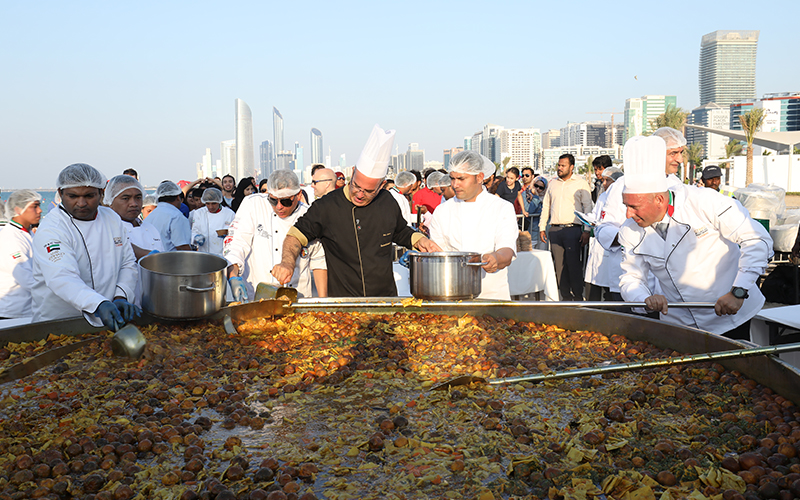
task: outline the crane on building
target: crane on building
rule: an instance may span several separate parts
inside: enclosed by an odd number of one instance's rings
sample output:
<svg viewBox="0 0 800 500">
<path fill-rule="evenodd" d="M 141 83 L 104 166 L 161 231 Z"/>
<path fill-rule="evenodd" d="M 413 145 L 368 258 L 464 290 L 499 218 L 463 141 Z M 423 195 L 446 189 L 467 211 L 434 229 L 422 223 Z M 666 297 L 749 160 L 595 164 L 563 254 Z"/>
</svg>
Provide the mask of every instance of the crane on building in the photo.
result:
<svg viewBox="0 0 800 500">
<path fill-rule="evenodd" d="M 611 114 L 611 142 L 610 147 L 612 148 L 616 145 L 616 140 L 615 133 L 616 135 L 616 130 L 614 126 L 614 115 L 623 114 L 625 112 L 613 111 L 606 111 L 602 112 L 587 112 L 587 114 Z"/>
</svg>

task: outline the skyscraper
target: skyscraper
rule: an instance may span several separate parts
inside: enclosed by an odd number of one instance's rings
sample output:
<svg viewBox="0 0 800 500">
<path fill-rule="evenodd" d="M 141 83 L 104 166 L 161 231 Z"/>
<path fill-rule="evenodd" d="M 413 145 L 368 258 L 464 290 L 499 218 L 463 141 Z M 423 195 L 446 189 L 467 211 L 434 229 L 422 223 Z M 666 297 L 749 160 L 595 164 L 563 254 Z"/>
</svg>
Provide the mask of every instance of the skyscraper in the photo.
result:
<svg viewBox="0 0 800 500">
<path fill-rule="evenodd" d="M 699 64 L 699 89 L 701 106 L 712 102 L 725 107 L 736 101 L 755 98 L 756 94 L 755 75 L 757 44 L 760 31 L 740 31 L 720 30 L 708 34 L 702 37 Z"/>
<path fill-rule="evenodd" d="M 295 170 L 302 170 L 305 165 L 304 158 L 304 152 L 303 147 L 298 144 L 300 143 L 296 141 L 294 149 L 295 161 Z"/>
<path fill-rule="evenodd" d="M 730 106 L 721 106 L 715 103 L 709 103 L 696 108 L 687 116 L 687 124 L 692 124 L 719 129 L 729 129 Z M 704 156 L 709 157 L 725 157 L 725 145 L 729 139 L 724 136 L 703 131 L 688 127 L 686 129 L 686 139 L 689 144 L 698 143 L 703 145 Z"/>
<path fill-rule="evenodd" d="M 274 171 L 274 161 L 275 153 L 271 142 L 267 140 L 260 143 L 260 158 L 261 178 L 268 178 L 272 171 Z"/>
<path fill-rule="evenodd" d="M 677 106 L 677 100 L 676 96 L 663 95 L 646 95 L 639 98 L 630 98 L 626 100 L 624 109 L 625 139 L 626 141 L 634 136 L 641 135 L 654 131 L 653 127 L 656 118 L 665 112 L 668 106 Z M 561 146 L 565 145 L 563 136 L 561 139 Z"/>
<path fill-rule="evenodd" d="M 235 137 L 236 145 L 236 170 L 235 177 L 239 180 L 245 177 L 256 176 L 256 171 L 254 165 L 254 156 L 252 118 L 249 106 L 242 100 L 237 98 L 235 102 L 235 111 L 236 133 Z"/>
<path fill-rule="evenodd" d="M 323 140 L 321 131 L 315 128 L 311 128 L 311 163 L 323 163 Z"/>
<path fill-rule="evenodd" d="M 281 114 L 276 107 L 273 107 L 273 131 L 274 133 L 273 150 L 276 156 L 281 152 L 284 151 L 284 130 L 283 119 Z M 273 163 L 277 166 L 278 162 Z"/>
<path fill-rule="evenodd" d="M 220 143 L 220 154 L 222 162 L 222 166 L 221 171 L 218 171 L 218 175 L 221 177 L 225 175 L 231 175 L 236 176 L 236 140 L 227 140 Z M 240 179 L 236 178 L 237 182 Z"/>
</svg>

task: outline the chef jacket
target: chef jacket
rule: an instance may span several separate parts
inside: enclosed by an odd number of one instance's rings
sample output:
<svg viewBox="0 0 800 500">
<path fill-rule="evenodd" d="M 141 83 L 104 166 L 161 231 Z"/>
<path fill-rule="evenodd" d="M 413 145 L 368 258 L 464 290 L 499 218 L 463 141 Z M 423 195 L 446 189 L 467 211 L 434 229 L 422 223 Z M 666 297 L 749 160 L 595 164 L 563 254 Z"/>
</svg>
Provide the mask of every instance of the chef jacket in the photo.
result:
<svg viewBox="0 0 800 500">
<path fill-rule="evenodd" d="M 163 251 L 160 233 L 153 225 L 146 221 L 141 222 L 139 226 L 133 226 L 133 224 L 123 221 L 128 233 L 130 243 L 144 250 L 153 251 L 151 250 Z M 141 307 L 142 290 L 140 269 L 136 266 L 139 270 L 134 293 L 135 294 L 133 303 Z"/>
<path fill-rule="evenodd" d="M 408 200 L 396 187 L 389 188 L 389 193 L 393 196 L 400 208 L 402 214 L 408 225 L 412 225 L 415 221 L 414 217 L 412 216 L 410 204 Z"/>
<path fill-rule="evenodd" d="M 585 278 L 585 282 L 593 284 L 597 286 L 610 288 L 612 291 L 619 292 L 618 280 L 621 274 L 621 270 L 618 263 L 619 259 L 614 262 L 612 254 L 615 252 L 619 253 L 619 246 L 614 247 L 612 250 L 607 250 L 598 242 L 596 236 L 590 240 L 588 257 L 586 263 Z M 609 192 L 604 190 L 597 198 L 595 206 L 592 213 L 592 220 L 598 223 L 601 221 L 604 215 L 604 208 Z"/>
<path fill-rule="evenodd" d="M 717 334 L 722 334 L 746 322 L 760 310 L 765 300 L 755 282 L 766 268 L 772 253 L 772 240 L 764 227 L 750 217 L 740 203 L 713 190 L 680 184 L 669 188 L 672 198 L 667 214 L 661 222 L 667 223 L 665 237 L 660 236 L 653 227 L 640 228 L 633 219 L 624 222 L 619 232 L 619 240 L 624 250 L 624 258 L 622 262 L 621 293 L 625 301 L 641 302 L 653 293 L 647 282 L 647 273 L 652 273 L 660 284 L 661 292 L 669 302 L 715 302 L 735 286 L 747 289 L 749 296 L 735 315 L 716 316 L 713 308 L 701 309 L 672 308 L 660 319 L 674 324 L 702 329 Z"/>
<path fill-rule="evenodd" d="M 283 242 L 288 231 L 293 225 L 310 207 L 300 201 L 294 213 L 284 219 L 280 218 L 272 208 L 268 200 L 268 194 L 259 193 L 245 197 L 228 229 L 228 234 L 224 241 L 223 255 L 231 265 L 238 265 L 250 298 L 253 297 L 255 289 L 259 283 L 277 283 L 271 274 L 272 268 L 281 262 Z M 326 269 L 325 254 L 318 241 L 313 241 L 311 245 L 305 244 L 296 262 L 295 269 L 292 279 L 288 285 L 298 290 L 298 297 L 312 297 L 311 271 L 315 269 Z"/>
<path fill-rule="evenodd" d="M 349 187 L 332 191 L 315 202 L 288 233 L 295 237 L 304 245 L 309 241 L 319 239 L 324 247 L 328 273 L 328 292 L 331 297 L 397 296 L 397 291 L 393 271 L 392 242 L 409 249 L 423 236 L 415 231 L 407 224 L 395 199 L 385 190 L 381 189 L 370 203 L 363 207 L 354 205 L 349 198 Z"/>
<path fill-rule="evenodd" d="M 7 318 L 22 318 L 32 316 L 32 305 L 31 290 L 33 285 L 32 268 L 32 236 L 22 225 L 10 220 L 0 231 L 0 317 Z"/>
<path fill-rule="evenodd" d="M 205 242 L 196 249 L 201 252 L 223 256 L 224 237 L 217 236 L 217 230 L 227 229 L 237 214 L 227 207 L 220 207 L 219 211 L 215 213 L 210 213 L 206 207 L 202 207 L 192 212 L 193 216 L 191 219 L 192 242 L 197 234 L 205 236 Z"/>
<path fill-rule="evenodd" d="M 82 312 L 87 320 L 95 326 L 102 326 L 102 322 L 93 315 L 100 303 L 120 296 L 133 303 L 137 276 L 137 270 L 135 258 L 124 223 L 114 211 L 101 205 L 94 220 L 86 221 L 74 219 L 61 205 L 44 218 L 33 238 L 33 274 L 34 284 L 32 290 L 33 321 L 37 322 L 79 316 Z"/>
<path fill-rule="evenodd" d="M 610 266 L 609 271 L 612 281 L 609 287 L 611 292 L 619 292 L 619 278 L 622 273 L 621 264 L 623 256 L 620 246 L 613 244 L 619 232 L 620 227 L 627 219 L 627 208 L 624 204 L 622 196 L 625 184 L 623 176 L 613 183 L 606 191 L 607 195 L 605 203 L 600 213 L 600 218 L 594 230 L 595 239 L 609 254 L 608 259 L 604 260 L 604 264 Z M 667 188 L 683 184 L 673 173 L 667 176 Z M 654 277 L 650 276 L 649 280 L 650 288 L 660 294 L 660 288 Z M 643 308 L 640 312 L 644 312 Z"/>
<path fill-rule="evenodd" d="M 514 206 L 501 198 L 490 194 L 483 188 L 473 202 L 466 202 L 455 197 L 440 205 L 434 213 L 431 222 L 431 239 L 445 251 L 478 252 L 482 255 L 504 248 L 510 248 L 516 257 L 516 243 L 519 233 Z M 508 267 L 493 273 L 488 273 L 481 268 L 481 293 L 478 298 L 485 299 L 510 300 L 510 294 L 507 275 Z"/>
<path fill-rule="evenodd" d="M 189 220 L 183 214 L 180 210 L 170 203 L 164 202 L 159 202 L 156 207 L 149 215 L 147 219 L 160 232 L 163 247 L 165 251 L 176 251 L 178 246 L 187 245 L 191 245 L 191 228 Z"/>
</svg>

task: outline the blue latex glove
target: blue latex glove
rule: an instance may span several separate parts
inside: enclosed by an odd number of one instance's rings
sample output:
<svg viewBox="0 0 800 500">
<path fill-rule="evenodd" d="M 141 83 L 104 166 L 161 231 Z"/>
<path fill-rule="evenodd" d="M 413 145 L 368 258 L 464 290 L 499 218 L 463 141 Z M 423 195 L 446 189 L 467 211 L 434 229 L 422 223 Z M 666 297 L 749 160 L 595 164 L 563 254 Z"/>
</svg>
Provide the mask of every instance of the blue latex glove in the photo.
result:
<svg viewBox="0 0 800 500">
<path fill-rule="evenodd" d="M 242 302 L 246 302 L 248 299 L 246 287 L 241 277 L 233 277 L 229 279 L 229 285 L 231 289 L 232 296 L 233 296 L 235 301 Z"/>
<path fill-rule="evenodd" d="M 94 313 L 95 316 L 99 318 L 106 327 L 111 330 L 116 331 L 125 324 L 125 322 L 116 305 L 110 301 L 107 300 L 100 303 Z"/>
<path fill-rule="evenodd" d="M 158 252 L 160 251 L 153 249 L 155 250 L 151 250 L 147 255 L 150 256 L 148 255 L 153 255 L 161 252 Z"/>
<path fill-rule="evenodd" d="M 398 263 L 404 267 L 408 268 L 410 267 L 410 263 L 409 252 L 411 251 L 406 251 L 401 257 L 398 261 Z"/>
<path fill-rule="evenodd" d="M 126 323 L 132 320 L 135 316 L 140 317 L 142 310 L 137 306 L 123 299 L 117 299 L 113 301 L 113 302 L 122 316 L 122 317 Z"/>
<path fill-rule="evenodd" d="M 205 236 L 204 236 L 200 234 L 196 234 L 193 239 L 193 243 L 198 246 L 202 246 L 205 242 L 206 241 Z"/>
</svg>

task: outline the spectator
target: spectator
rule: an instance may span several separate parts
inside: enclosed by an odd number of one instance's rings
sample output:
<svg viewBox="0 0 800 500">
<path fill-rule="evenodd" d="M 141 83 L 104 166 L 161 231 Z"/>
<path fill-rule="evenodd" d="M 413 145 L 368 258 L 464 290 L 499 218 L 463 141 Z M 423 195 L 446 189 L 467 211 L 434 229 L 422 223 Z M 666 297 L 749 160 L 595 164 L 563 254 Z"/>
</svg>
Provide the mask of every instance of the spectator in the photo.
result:
<svg viewBox="0 0 800 500">
<path fill-rule="evenodd" d="M 268 180 L 269 179 L 265 178 L 260 181 L 259 180 L 258 189 L 259 187 L 258 192 L 262 194 L 264 194 L 268 193 Z"/>
<path fill-rule="evenodd" d="M 336 189 L 338 189 L 343 188 L 346 184 L 346 179 L 344 173 L 340 172 L 336 172 L 336 179 L 337 177 L 336 184 Z"/>
<path fill-rule="evenodd" d="M 528 229 L 531 239 L 532 247 L 541 250 L 547 250 L 547 243 L 540 239 L 539 225 L 542 208 L 542 203 L 546 192 L 548 181 L 543 177 L 538 175 L 531 183 L 528 188 L 522 194 L 524 211 L 527 215 L 528 221 Z"/>
<path fill-rule="evenodd" d="M 517 198 L 521 190 L 521 186 L 518 182 L 519 174 L 519 170 L 515 167 L 511 167 L 506 170 L 505 181 L 498 184 L 495 194 L 506 201 L 513 204 Z"/>
<path fill-rule="evenodd" d="M 589 213 L 592 208 L 589 184 L 577 175 L 573 175 L 575 160 L 573 155 L 565 154 L 558 157 L 557 178 L 552 179 L 544 197 L 542 211 L 539 224 L 541 242 L 548 242 L 548 235 L 545 231 L 549 222 L 549 242 L 554 261 L 557 280 L 562 299 L 568 301 L 582 301 L 584 284 L 581 260 L 581 247 L 589 243 L 589 233 L 582 230 L 582 225 L 574 212 Z"/>
<path fill-rule="evenodd" d="M 246 177 L 240 181 L 235 190 L 231 208 L 235 212 L 236 212 L 244 199 L 246 197 L 259 191 L 259 189 L 255 182 L 253 177 Z"/>
<path fill-rule="evenodd" d="M 148 217 L 148 222 L 159 230 L 164 251 L 191 250 L 191 231 L 190 222 L 180 213 L 179 206 L 181 205 L 182 191 L 173 181 L 163 181 L 158 187 L 155 194 L 158 204 Z"/>
<path fill-rule="evenodd" d="M 33 287 L 32 262 L 33 251 L 30 230 L 32 225 L 38 224 L 41 217 L 41 196 L 35 191 L 25 189 L 11 193 L 5 207 L 5 218 L 8 222 L 0 231 L 0 319 L 32 317 L 32 300 L 31 291 Z"/>
<path fill-rule="evenodd" d="M 235 179 L 231 174 L 226 174 L 222 179 L 223 204 L 228 207 L 232 207 L 232 205 L 236 183 Z"/>
</svg>

